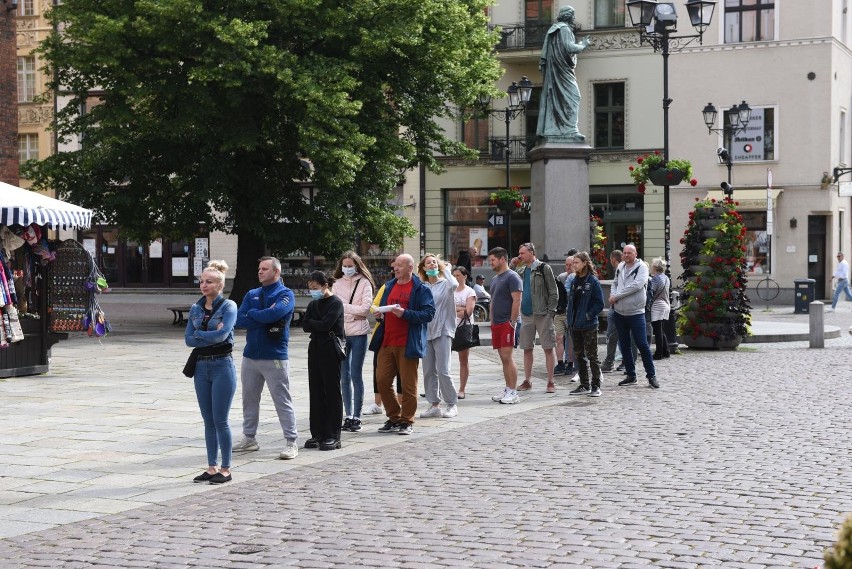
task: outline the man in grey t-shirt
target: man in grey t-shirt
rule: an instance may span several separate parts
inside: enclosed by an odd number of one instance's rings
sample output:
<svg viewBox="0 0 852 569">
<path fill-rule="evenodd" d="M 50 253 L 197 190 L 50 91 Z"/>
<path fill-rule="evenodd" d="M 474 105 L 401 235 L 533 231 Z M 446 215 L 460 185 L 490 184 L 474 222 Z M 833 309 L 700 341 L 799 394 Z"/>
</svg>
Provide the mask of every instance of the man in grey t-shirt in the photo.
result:
<svg viewBox="0 0 852 569">
<path fill-rule="evenodd" d="M 494 248 L 489 253 L 489 262 L 495 273 L 490 285 L 491 293 L 491 319 L 492 347 L 497 350 L 500 357 L 506 386 L 501 393 L 492 397 L 493 401 L 508 404 L 519 403 L 519 398 L 516 390 L 517 384 L 517 367 L 513 359 L 514 341 L 514 323 L 517 319 L 519 313 L 523 283 L 519 275 L 508 267 L 508 252 L 502 248 Z"/>
</svg>

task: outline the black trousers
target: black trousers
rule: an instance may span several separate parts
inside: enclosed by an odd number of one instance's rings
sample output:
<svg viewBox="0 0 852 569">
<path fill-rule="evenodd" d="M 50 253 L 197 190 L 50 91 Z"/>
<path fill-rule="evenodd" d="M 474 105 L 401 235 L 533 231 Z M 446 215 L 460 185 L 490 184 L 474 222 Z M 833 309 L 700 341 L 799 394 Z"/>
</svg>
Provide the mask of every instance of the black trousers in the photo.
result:
<svg viewBox="0 0 852 569">
<path fill-rule="evenodd" d="M 330 339 L 311 339 L 308 349 L 308 372 L 310 407 L 310 415 L 309 420 L 311 436 L 321 442 L 327 438 L 340 439 L 343 410 L 343 404 L 340 381 L 340 364 Z"/>
<path fill-rule="evenodd" d="M 652 321 L 652 329 L 655 342 L 655 356 L 669 356 L 669 348 L 664 329 L 665 320 L 659 320 L 655 321 Z"/>
</svg>

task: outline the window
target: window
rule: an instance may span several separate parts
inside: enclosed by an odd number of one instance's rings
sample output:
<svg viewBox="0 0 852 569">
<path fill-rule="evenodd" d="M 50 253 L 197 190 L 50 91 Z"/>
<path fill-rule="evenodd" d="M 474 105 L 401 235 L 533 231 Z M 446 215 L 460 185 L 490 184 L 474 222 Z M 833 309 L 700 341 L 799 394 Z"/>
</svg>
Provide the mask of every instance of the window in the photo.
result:
<svg viewBox="0 0 852 569">
<path fill-rule="evenodd" d="M 770 243 L 770 239 L 767 232 L 767 211 L 739 211 L 747 231 L 745 237 L 747 272 L 754 274 L 761 274 L 769 271 L 767 264 L 767 258 L 769 253 Z"/>
<path fill-rule="evenodd" d="M 623 28 L 625 23 L 624 16 L 624 9 L 625 5 L 624 0 L 596 0 L 595 5 L 594 28 Z"/>
<path fill-rule="evenodd" d="M 774 40 L 775 19 L 774 6 L 774 0 L 725 0 L 724 14 L 725 38 L 725 43 L 732 43 Z"/>
<path fill-rule="evenodd" d="M 478 117 L 474 117 L 462 122 L 461 126 L 462 134 L 462 141 L 470 148 L 484 152 L 488 152 L 489 136 L 489 123 L 487 117 Z"/>
<path fill-rule="evenodd" d="M 35 15 L 35 0 L 19 0 L 18 7 L 18 16 L 31 16 Z"/>
<path fill-rule="evenodd" d="M 777 160 L 774 150 L 775 146 L 775 107 L 752 107 L 751 117 L 745 131 L 738 133 L 732 140 L 729 133 L 725 133 L 724 146 L 730 150 L 733 162 L 749 162 Z M 723 124 L 728 124 L 728 111 L 725 111 L 722 120 L 727 121 Z"/>
<path fill-rule="evenodd" d="M 479 189 L 477 190 L 449 190 L 445 192 L 445 234 L 446 252 L 450 258 L 455 258 L 459 251 L 474 249 L 471 255 L 473 268 L 487 266 L 487 254 L 490 249 L 496 247 L 506 247 L 508 234 L 506 224 L 508 220 L 506 214 L 489 203 L 489 195 L 495 189 Z M 508 251 L 516 251 L 519 245 L 530 240 L 529 212 L 521 210 L 512 214 L 512 240 L 515 246 Z M 521 188 L 522 193 L 529 194 L 529 188 Z"/>
<path fill-rule="evenodd" d="M 615 148 L 624 148 L 625 139 L 624 132 L 625 83 L 603 83 L 594 85 L 594 144 L 596 149 Z"/>
<path fill-rule="evenodd" d="M 36 93 L 36 77 L 35 58 L 31 55 L 17 58 L 17 76 L 18 102 L 32 102 Z"/>
<path fill-rule="evenodd" d="M 541 46 L 547 31 L 553 23 L 552 8 L 553 3 L 552 0 L 525 0 L 525 46 L 530 47 Z"/>
<path fill-rule="evenodd" d="M 22 134 L 18 135 L 19 153 L 19 162 L 22 163 L 28 160 L 39 158 L 38 147 L 38 134 L 32 133 L 34 134 Z"/>
</svg>

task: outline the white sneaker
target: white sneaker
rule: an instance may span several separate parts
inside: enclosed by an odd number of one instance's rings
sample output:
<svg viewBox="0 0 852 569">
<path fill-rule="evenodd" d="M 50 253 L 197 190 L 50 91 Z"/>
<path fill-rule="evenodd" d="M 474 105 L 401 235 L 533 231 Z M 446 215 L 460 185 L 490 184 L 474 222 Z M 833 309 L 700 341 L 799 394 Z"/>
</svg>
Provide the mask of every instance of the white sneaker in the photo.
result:
<svg viewBox="0 0 852 569">
<path fill-rule="evenodd" d="M 491 397 L 492 401 L 497 402 L 501 402 L 501 400 L 505 397 L 509 390 L 506 386 L 500 394 Z"/>
<path fill-rule="evenodd" d="M 442 417 L 442 413 L 440 407 L 441 406 L 431 406 L 428 410 L 421 413 L 419 418 L 425 418 Z"/>
<path fill-rule="evenodd" d="M 576 373 L 570 380 L 570 382 L 579 382 L 580 378 L 580 377 L 579 373 Z"/>
<path fill-rule="evenodd" d="M 503 398 L 498 401 L 502 404 L 515 404 L 520 402 L 519 396 L 515 390 L 507 390 L 507 392 Z"/>
<path fill-rule="evenodd" d="M 297 445 L 295 441 L 287 441 L 285 445 L 284 450 L 280 453 L 279 458 L 285 460 L 290 459 L 294 459 L 298 454 L 298 449 Z"/>
<path fill-rule="evenodd" d="M 259 445 L 254 437 L 246 437 L 244 436 L 242 440 L 241 440 L 232 447 L 232 452 L 246 452 L 255 451 L 259 450 Z"/>
<path fill-rule="evenodd" d="M 458 416 L 458 410 L 457 405 L 452 405 L 448 404 L 445 411 L 443 411 L 442 416 L 444 418 L 452 418 Z"/>
<path fill-rule="evenodd" d="M 382 406 L 374 403 L 368 408 L 361 413 L 364 415 L 377 415 L 384 414 L 384 410 Z"/>
</svg>

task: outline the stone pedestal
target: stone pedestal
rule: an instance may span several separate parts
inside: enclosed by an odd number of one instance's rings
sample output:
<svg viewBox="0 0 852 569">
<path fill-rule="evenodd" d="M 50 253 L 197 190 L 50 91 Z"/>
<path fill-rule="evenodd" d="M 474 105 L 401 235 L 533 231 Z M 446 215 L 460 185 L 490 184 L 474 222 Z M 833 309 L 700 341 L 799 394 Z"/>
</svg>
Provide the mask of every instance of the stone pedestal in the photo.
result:
<svg viewBox="0 0 852 569">
<path fill-rule="evenodd" d="M 592 147 L 582 143 L 561 143 L 547 142 L 528 151 L 528 157 L 531 161 L 531 196 L 530 229 L 531 241 L 535 244 L 537 257 L 541 259 L 546 255 L 550 261 L 562 262 L 566 252 L 573 247 L 581 251 L 590 251 L 589 190 L 589 178 L 588 165 Z"/>
</svg>

